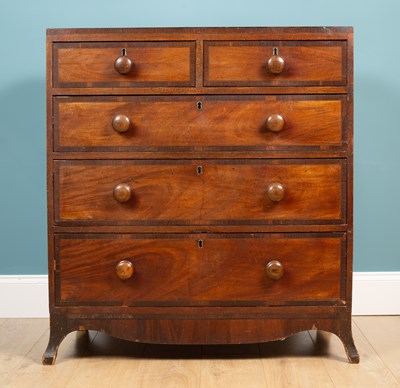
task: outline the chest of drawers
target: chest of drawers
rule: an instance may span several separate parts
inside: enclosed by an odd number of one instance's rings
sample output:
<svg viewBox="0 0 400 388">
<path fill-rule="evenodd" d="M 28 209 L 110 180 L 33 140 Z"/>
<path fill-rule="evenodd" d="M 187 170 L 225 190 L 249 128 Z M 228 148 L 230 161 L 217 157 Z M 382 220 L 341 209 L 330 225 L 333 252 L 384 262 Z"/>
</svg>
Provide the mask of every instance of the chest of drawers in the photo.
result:
<svg viewBox="0 0 400 388">
<path fill-rule="evenodd" d="M 253 343 L 281 339 L 300 331 L 316 329 L 335 333 L 342 340 L 350 363 L 359 360 L 351 335 L 353 134 L 353 29 L 345 27 L 322 28 L 196 28 L 146 29 L 52 29 L 47 31 L 47 100 L 50 339 L 42 363 L 54 364 L 59 344 L 71 330 L 95 330 L 132 341 L 169 344 L 228 344 Z"/>
</svg>

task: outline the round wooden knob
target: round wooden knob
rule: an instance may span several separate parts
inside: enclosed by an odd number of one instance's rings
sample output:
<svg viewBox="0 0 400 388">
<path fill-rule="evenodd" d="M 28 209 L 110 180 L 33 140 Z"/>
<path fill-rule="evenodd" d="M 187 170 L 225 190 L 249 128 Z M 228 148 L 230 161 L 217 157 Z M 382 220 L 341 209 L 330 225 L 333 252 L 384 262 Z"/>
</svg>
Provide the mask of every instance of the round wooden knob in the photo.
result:
<svg viewBox="0 0 400 388">
<path fill-rule="evenodd" d="M 277 260 L 272 260 L 267 263 L 266 268 L 266 272 L 268 277 L 273 280 L 276 280 L 281 279 L 284 273 L 284 269 L 283 266 L 281 262 Z"/>
<path fill-rule="evenodd" d="M 122 49 L 121 56 L 120 56 L 115 60 L 114 65 L 115 70 L 119 73 L 123 75 L 127 74 L 132 70 L 133 64 L 132 60 L 127 56 L 127 54 L 126 49 Z"/>
<path fill-rule="evenodd" d="M 112 126 L 114 130 L 120 133 L 127 132 L 130 126 L 130 119 L 125 115 L 117 115 L 113 118 L 112 122 Z"/>
<path fill-rule="evenodd" d="M 125 280 L 131 278 L 135 271 L 133 264 L 128 260 L 122 260 L 116 265 L 115 270 L 117 275 L 121 280 Z"/>
<path fill-rule="evenodd" d="M 270 200 L 275 201 L 273 202 L 278 202 L 282 200 L 284 196 L 285 192 L 285 190 L 282 184 L 277 182 L 273 183 L 271 183 L 267 188 L 267 194 Z"/>
<path fill-rule="evenodd" d="M 284 119 L 281 115 L 277 114 L 273 114 L 269 116 L 266 122 L 267 129 L 274 132 L 278 132 L 282 130 L 283 128 L 285 123 Z"/>
<path fill-rule="evenodd" d="M 278 74 L 282 73 L 285 68 L 285 62 L 283 58 L 279 55 L 277 47 L 273 49 L 273 54 L 269 60 L 268 59 L 267 68 L 272 74 Z"/>
<path fill-rule="evenodd" d="M 114 188 L 113 193 L 113 195 L 115 200 L 122 203 L 125 202 L 129 201 L 132 195 L 132 191 L 129 185 L 125 184 L 119 184 Z"/>
</svg>

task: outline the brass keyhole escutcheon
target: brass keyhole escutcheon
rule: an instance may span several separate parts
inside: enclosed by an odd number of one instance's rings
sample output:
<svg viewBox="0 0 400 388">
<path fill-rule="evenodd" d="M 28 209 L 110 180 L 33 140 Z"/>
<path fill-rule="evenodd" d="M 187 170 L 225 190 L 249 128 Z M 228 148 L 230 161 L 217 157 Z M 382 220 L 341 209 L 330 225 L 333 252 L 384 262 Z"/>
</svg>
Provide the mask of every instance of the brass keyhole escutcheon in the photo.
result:
<svg viewBox="0 0 400 388">
<path fill-rule="evenodd" d="M 204 242 L 203 244 L 203 240 L 199 239 L 198 242 L 198 248 L 201 248 L 199 249 L 203 248 Z"/>
<path fill-rule="evenodd" d="M 203 174 L 203 167 L 201 166 L 197 166 L 197 175 L 199 175 Z"/>
<path fill-rule="evenodd" d="M 197 104 L 197 110 L 199 110 L 199 111 L 203 109 L 203 105 L 202 101 L 198 101 Z"/>
</svg>

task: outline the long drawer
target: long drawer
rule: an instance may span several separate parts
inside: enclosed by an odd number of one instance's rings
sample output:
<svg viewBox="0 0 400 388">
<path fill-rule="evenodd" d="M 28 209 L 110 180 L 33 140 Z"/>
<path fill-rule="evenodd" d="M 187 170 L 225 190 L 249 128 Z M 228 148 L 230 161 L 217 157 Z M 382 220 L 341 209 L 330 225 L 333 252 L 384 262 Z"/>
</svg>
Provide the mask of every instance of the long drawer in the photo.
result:
<svg viewBox="0 0 400 388">
<path fill-rule="evenodd" d="M 62 225 L 95 224 L 114 225 L 154 225 L 267 224 L 337 224 L 345 222 L 346 214 L 345 202 L 346 190 L 346 163 L 340 159 L 242 160 L 208 160 L 85 160 L 65 160 L 55 161 L 55 223 Z"/>
<path fill-rule="evenodd" d="M 102 235 L 63 235 L 56 237 L 55 246 L 57 303 L 94 305 L 101 304 L 134 306 L 159 305 L 189 306 L 194 305 L 273 305 L 297 303 L 304 301 L 334 303 L 341 298 L 345 290 L 341 289 L 340 274 L 345 264 L 346 237 L 344 233 L 332 234 L 293 234 L 249 234 L 231 235 L 227 234 L 169 235 Z"/>
<path fill-rule="evenodd" d="M 342 147 L 347 143 L 346 122 L 346 102 L 344 96 L 243 96 L 140 96 L 118 97 L 60 97 L 54 99 L 54 151 L 110 151 L 133 150 L 137 151 L 238 150 L 304 150 L 311 149 L 316 150 Z"/>
</svg>

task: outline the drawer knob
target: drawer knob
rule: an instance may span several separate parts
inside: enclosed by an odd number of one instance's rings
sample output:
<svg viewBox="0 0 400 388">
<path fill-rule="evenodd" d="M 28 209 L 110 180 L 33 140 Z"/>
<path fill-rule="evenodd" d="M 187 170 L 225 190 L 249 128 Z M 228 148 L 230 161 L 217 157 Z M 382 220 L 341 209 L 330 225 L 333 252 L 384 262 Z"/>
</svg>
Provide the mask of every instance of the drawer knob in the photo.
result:
<svg viewBox="0 0 400 388">
<path fill-rule="evenodd" d="M 283 117 L 281 115 L 277 114 L 273 114 L 269 116 L 266 122 L 267 129 L 273 132 L 278 132 L 282 130 L 284 126 L 285 122 Z"/>
<path fill-rule="evenodd" d="M 113 195 L 115 200 L 121 203 L 129 201 L 132 195 L 132 191 L 129 185 L 125 184 L 119 184 L 114 188 L 113 193 Z"/>
<path fill-rule="evenodd" d="M 127 74 L 132 70 L 133 64 L 132 60 L 127 56 L 127 51 L 124 47 L 121 51 L 121 55 L 115 60 L 114 65 L 115 70 L 119 73 L 123 75 Z"/>
<path fill-rule="evenodd" d="M 116 265 L 115 270 L 117 275 L 121 280 L 125 280 L 131 278 L 135 271 L 135 269 L 132 263 L 128 260 L 122 260 Z"/>
<path fill-rule="evenodd" d="M 273 74 L 278 74 L 282 73 L 285 67 L 285 62 L 284 60 L 279 54 L 278 48 L 274 47 L 276 48 L 273 48 L 273 53 L 269 60 L 268 59 L 267 67 L 269 71 Z"/>
<path fill-rule="evenodd" d="M 277 182 L 273 182 L 275 183 L 271 183 L 267 188 L 267 194 L 270 200 L 275 201 L 273 202 L 278 202 L 282 200 L 284 196 L 285 192 L 285 190 L 282 184 Z"/>
<path fill-rule="evenodd" d="M 128 130 L 130 126 L 130 119 L 125 115 L 117 115 L 113 118 L 112 122 L 112 126 L 114 130 L 120 133 L 124 133 L 124 132 L 128 131 Z"/>
<path fill-rule="evenodd" d="M 267 263 L 266 268 L 266 272 L 268 277 L 273 280 L 276 280 L 281 279 L 284 273 L 284 269 L 283 266 L 281 262 L 277 260 L 272 260 Z"/>
</svg>

